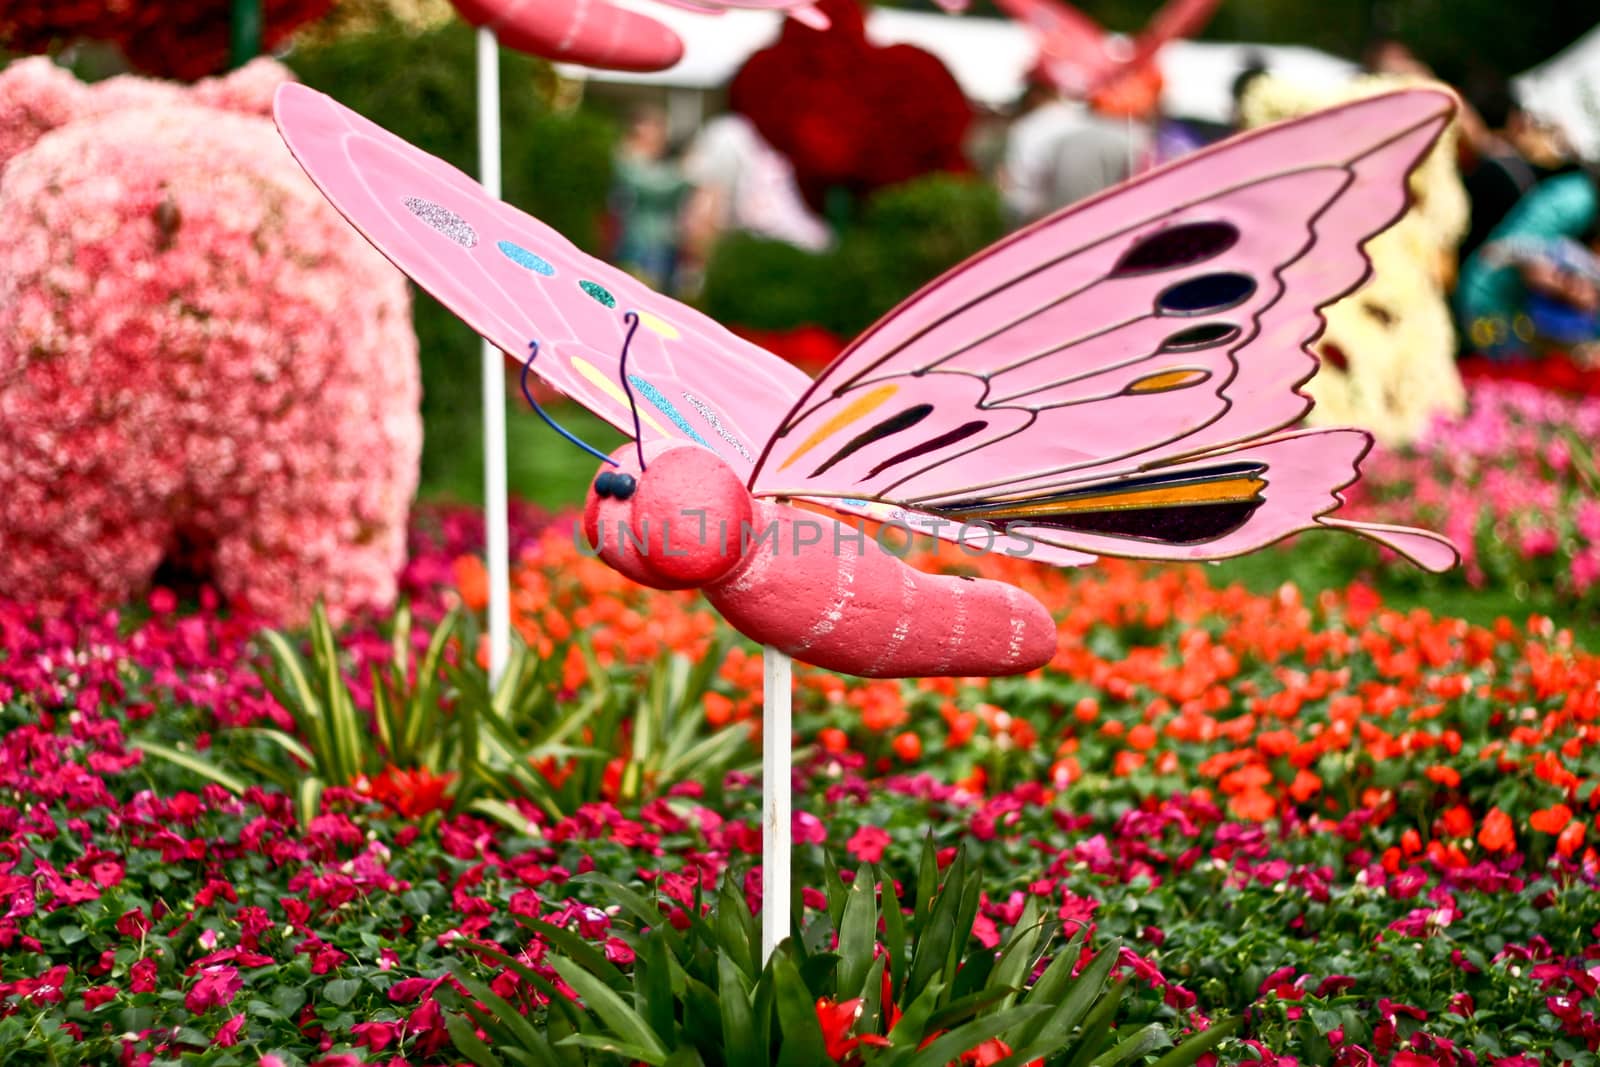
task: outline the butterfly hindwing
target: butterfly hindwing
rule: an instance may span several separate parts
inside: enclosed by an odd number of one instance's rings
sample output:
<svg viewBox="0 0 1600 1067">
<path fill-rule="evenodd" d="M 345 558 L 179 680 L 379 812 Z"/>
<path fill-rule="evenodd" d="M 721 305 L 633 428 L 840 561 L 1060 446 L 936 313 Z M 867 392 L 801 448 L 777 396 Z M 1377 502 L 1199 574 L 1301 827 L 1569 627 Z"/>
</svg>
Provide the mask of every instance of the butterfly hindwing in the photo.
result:
<svg viewBox="0 0 1600 1067">
<path fill-rule="evenodd" d="M 288 146 L 323 193 L 389 259 L 470 326 L 510 355 L 526 361 L 531 340 L 540 344 L 532 369 L 552 386 L 631 435 L 635 424 L 627 395 L 631 387 L 645 439 L 688 440 L 711 449 L 745 475 L 782 414 L 810 382 L 804 373 L 677 301 L 656 293 L 628 274 L 582 253 L 555 230 L 486 194 L 477 182 L 323 95 L 293 83 L 279 89 L 274 114 Z M 626 384 L 619 373 L 619 359 L 632 324 L 628 311 L 639 318 L 628 351 Z"/>
</svg>

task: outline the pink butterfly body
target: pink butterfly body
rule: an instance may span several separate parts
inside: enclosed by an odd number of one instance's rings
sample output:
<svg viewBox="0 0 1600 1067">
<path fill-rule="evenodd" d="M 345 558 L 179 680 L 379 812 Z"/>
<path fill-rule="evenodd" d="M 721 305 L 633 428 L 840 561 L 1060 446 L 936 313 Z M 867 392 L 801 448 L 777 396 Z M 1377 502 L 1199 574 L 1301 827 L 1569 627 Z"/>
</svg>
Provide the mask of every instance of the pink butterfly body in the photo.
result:
<svg viewBox="0 0 1600 1067">
<path fill-rule="evenodd" d="M 1338 528 L 1370 537 L 1435 571 L 1455 564 L 1454 548 L 1433 533 L 1347 522 L 1335 514 L 1371 439 L 1359 430 L 1289 430 L 1311 406 L 1298 389 L 1317 368 L 1306 347 L 1323 328 L 1317 310 L 1358 287 L 1370 269 L 1360 247 L 1406 209 L 1406 176 L 1448 121 L 1454 101 L 1439 91 L 1413 90 L 1375 97 L 1239 137 L 1183 159 L 1017 232 L 924 287 L 858 339 L 815 380 L 689 308 L 577 250 L 551 229 L 487 195 L 471 179 L 308 88 L 284 86 L 275 106 L 281 132 L 318 187 L 387 256 L 488 339 L 517 356 L 538 341 L 532 372 L 630 434 L 638 427 L 645 464 L 625 450 L 590 490 L 591 541 L 617 570 L 650 584 L 701 588 L 730 622 L 751 638 L 844 673 L 886 676 L 1008 674 L 1047 662 L 1054 645 L 1042 607 L 1009 585 L 922 575 L 875 546 L 837 548 L 832 530 L 807 545 L 817 516 L 786 501 L 821 503 L 846 516 L 893 522 L 971 547 L 993 549 L 996 530 L 1037 561 L 1076 566 L 1105 555 L 1181 560 L 1218 559 L 1260 548 L 1304 529 Z M 685 536 L 698 511 L 709 527 L 777 524 L 780 548 Z M 611 537 L 629 519 L 669 523 L 673 539 L 643 554 Z M 626 500 L 598 489 L 607 474 L 628 474 L 635 491 Z"/>
<path fill-rule="evenodd" d="M 585 535 L 602 559 L 635 582 L 663 589 L 699 588 L 735 629 L 805 662 L 866 677 L 974 676 L 1022 673 L 1045 665 L 1056 652 L 1056 626 L 1043 605 L 1020 589 L 1005 582 L 925 573 L 897 558 L 901 544 L 835 518 L 752 496 L 737 472 L 706 448 L 674 443 L 647 448 L 648 470 L 642 470 L 631 445 L 614 452 L 615 471 L 634 479 L 636 488 L 625 500 L 605 492 L 607 470 L 590 489 L 584 513 Z"/>
</svg>

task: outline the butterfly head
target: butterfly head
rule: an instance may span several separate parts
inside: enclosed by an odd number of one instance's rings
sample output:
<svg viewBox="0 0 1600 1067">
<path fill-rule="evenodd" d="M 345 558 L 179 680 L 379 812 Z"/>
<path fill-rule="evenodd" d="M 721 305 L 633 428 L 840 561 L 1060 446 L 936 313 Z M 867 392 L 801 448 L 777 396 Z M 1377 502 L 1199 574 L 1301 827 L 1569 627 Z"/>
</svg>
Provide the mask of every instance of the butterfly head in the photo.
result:
<svg viewBox="0 0 1600 1067">
<path fill-rule="evenodd" d="M 711 451 L 697 445 L 659 442 L 644 447 L 642 456 L 631 442 L 611 454 L 615 464 L 603 467 L 589 488 L 584 513 L 585 538 L 604 562 L 635 582 L 658 589 L 688 589 L 712 584 L 728 576 L 741 560 L 742 533 L 750 528 L 754 500 L 737 473 Z"/>
</svg>

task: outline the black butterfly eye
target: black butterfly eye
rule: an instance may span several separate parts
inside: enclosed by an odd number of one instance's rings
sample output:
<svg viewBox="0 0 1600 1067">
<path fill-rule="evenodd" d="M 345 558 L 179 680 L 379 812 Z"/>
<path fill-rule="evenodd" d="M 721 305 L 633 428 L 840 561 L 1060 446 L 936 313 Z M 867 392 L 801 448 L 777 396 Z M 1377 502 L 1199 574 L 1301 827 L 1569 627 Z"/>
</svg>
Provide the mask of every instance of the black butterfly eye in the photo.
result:
<svg viewBox="0 0 1600 1067">
<path fill-rule="evenodd" d="M 613 478 L 611 489 L 612 494 L 618 501 L 624 501 L 630 498 L 635 492 L 637 485 L 635 478 L 626 474 L 615 474 Z"/>
<path fill-rule="evenodd" d="M 594 483 L 594 489 L 597 495 L 603 498 L 609 498 L 615 494 L 618 476 L 608 470 L 598 475 Z"/>
</svg>

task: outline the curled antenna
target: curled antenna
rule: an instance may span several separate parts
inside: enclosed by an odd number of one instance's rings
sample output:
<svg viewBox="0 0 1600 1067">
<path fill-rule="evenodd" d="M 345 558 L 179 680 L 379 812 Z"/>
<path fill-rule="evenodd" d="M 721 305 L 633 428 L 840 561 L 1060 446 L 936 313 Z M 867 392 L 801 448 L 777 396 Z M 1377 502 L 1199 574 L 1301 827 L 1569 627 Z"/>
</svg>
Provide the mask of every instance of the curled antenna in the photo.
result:
<svg viewBox="0 0 1600 1067">
<path fill-rule="evenodd" d="M 619 376 L 633 416 L 635 431 L 635 438 L 641 473 L 646 469 L 642 441 L 642 424 L 627 372 L 626 362 L 629 347 L 640 322 L 638 314 L 630 310 L 623 315 L 629 326 L 623 344 L 619 364 Z"/>
<path fill-rule="evenodd" d="M 534 398 L 530 390 L 528 375 L 534 360 L 538 354 L 539 344 L 536 339 L 529 342 L 529 356 L 521 371 L 521 388 L 524 396 L 532 408 L 546 424 L 570 442 L 606 463 L 614 466 L 619 466 L 618 462 L 584 442 L 560 426 L 548 415 Z"/>
</svg>

